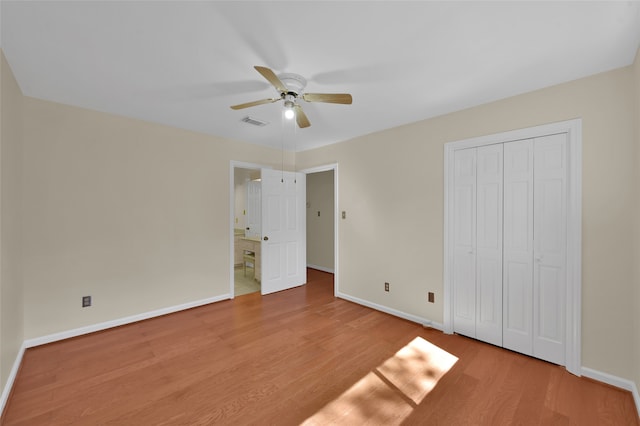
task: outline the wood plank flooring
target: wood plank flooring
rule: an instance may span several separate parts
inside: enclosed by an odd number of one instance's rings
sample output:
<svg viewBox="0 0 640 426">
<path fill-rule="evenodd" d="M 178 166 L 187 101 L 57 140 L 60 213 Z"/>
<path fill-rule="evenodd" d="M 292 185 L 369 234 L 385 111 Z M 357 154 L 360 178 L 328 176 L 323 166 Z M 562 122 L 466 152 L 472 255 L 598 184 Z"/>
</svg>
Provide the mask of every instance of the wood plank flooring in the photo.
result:
<svg viewBox="0 0 640 426">
<path fill-rule="evenodd" d="M 564 368 L 459 336 L 452 336 L 333 297 L 333 275 L 309 269 L 307 285 L 264 297 L 253 294 L 27 350 L 2 421 L 2 425 L 241 425 L 354 424 L 503 425 L 640 425 L 631 393 L 567 373 Z"/>
</svg>

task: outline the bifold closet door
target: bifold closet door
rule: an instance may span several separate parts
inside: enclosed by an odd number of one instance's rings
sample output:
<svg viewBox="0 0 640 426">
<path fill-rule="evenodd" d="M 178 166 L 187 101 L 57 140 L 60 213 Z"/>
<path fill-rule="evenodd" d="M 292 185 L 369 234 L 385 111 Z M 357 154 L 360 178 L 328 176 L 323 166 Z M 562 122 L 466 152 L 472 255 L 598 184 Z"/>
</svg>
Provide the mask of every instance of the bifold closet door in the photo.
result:
<svg viewBox="0 0 640 426">
<path fill-rule="evenodd" d="M 454 159 L 455 168 L 454 261 L 454 331 L 472 337 L 497 345 L 502 345 L 502 182 L 503 148 L 501 144 L 456 151 Z"/>
<path fill-rule="evenodd" d="M 504 322 L 503 331 L 503 347 L 532 356 L 533 353 L 533 208 L 534 197 L 533 188 L 534 158 L 533 139 L 504 143 L 504 226 L 503 315 Z"/>
<path fill-rule="evenodd" d="M 476 148 L 456 151 L 454 155 L 454 214 L 453 281 L 454 317 L 454 332 L 476 338 L 476 257 L 475 253 L 476 243 Z"/>
<path fill-rule="evenodd" d="M 503 144 L 496 144 L 477 148 L 477 174 L 476 185 L 477 189 L 476 236 L 476 338 L 498 346 L 502 345 L 502 265 L 503 195 Z"/>
<path fill-rule="evenodd" d="M 533 298 L 533 356 L 561 365 L 565 365 L 566 280 L 567 210 L 567 159 L 566 134 L 559 134 L 534 139 L 534 243 Z"/>
<path fill-rule="evenodd" d="M 566 133 L 504 144 L 504 268 L 503 275 L 504 307 L 503 347 L 562 365 L 565 364 L 566 256 L 566 229 L 567 178 Z"/>
</svg>

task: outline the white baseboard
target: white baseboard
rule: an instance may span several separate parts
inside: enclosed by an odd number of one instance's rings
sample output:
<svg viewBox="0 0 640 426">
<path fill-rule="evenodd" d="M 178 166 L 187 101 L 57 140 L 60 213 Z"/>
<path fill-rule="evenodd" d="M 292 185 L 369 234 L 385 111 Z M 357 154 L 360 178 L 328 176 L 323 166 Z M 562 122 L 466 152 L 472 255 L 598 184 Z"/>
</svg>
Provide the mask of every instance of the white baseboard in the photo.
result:
<svg viewBox="0 0 640 426">
<path fill-rule="evenodd" d="M 122 318 L 91 325 L 70 330 L 39 337 L 26 340 L 24 346 L 29 348 L 70 338 L 132 323 L 196 307 L 224 300 L 231 299 L 230 293 L 225 295 L 219 296 L 160 309 L 139 314 Z"/>
<path fill-rule="evenodd" d="M 640 417 L 640 395 L 636 383 L 632 381 L 615 376 L 586 367 L 582 367 L 582 375 L 591 379 L 611 385 L 631 392 L 633 396 L 638 416 Z"/>
<path fill-rule="evenodd" d="M 320 266 L 317 265 L 307 264 L 307 267 L 313 269 L 329 273 L 335 273 L 334 269 Z"/>
<path fill-rule="evenodd" d="M 0 398 L 0 417 L 4 412 L 4 410 L 14 383 L 22 361 L 26 348 L 24 341 L 17 354 L 11 370 L 3 389 Z"/>
<path fill-rule="evenodd" d="M 422 317 L 407 313 L 362 299 L 342 293 L 338 292 L 337 291 L 336 296 L 337 297 L 389 314 L 395 316 L 429 327 L 442 331 L 444 326 L 442 324 Z"/>
</svg>

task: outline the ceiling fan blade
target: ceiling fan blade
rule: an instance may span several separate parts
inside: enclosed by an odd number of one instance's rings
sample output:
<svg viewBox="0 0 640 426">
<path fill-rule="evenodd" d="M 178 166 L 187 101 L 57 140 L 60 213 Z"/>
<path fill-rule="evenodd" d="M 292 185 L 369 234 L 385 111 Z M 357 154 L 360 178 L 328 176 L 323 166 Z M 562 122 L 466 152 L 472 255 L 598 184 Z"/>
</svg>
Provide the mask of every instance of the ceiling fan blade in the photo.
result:
<svg viewBox="0 0 640 426">
<path fill-rule="evenodd" d="M 276 88 L 279 92 L 284 93 L 288 92 L 288 89 L 270 68 L 258 66 L 253 67 L 266 79 Z"/>
<path fill-rule="evenodd" d="M 296 121 L 299 127 L 301 128 L 305 128 L 310 126 L 311 125 L 306 115 L 300 106 L 296 104 L 294 107 L 294 109 L 296 116 Z"/>
<path fill-rule="evenodd" d="M 302 96 L 303 99 L 308 102 L 322 102 L 329 103 L 348 104 L 352 104 L 352 96 L 349 94 L 338 94 L 308 93 L 304 93 Z"/>
<path fill-rule="evenodd" d="M 280 98 L 269 98 L 271 99 L 266 99 L 250 102 L 232 106 L 229 108 L 236 110 L 242 109 L 259 105 L 276 102 L 277 101 L 282 99 Z"/>
</svg>

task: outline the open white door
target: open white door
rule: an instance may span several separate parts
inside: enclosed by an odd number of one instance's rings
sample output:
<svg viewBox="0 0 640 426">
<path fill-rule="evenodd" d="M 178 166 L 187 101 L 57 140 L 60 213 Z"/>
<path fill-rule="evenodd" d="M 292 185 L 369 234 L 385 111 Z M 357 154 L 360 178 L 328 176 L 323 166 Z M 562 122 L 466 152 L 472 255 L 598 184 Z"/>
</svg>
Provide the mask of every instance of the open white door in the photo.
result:
<svg viewBox="0 0 640 426">
<path fill-rule="evenodd" d="M 301 173 L 288 172 L 266 169 L 261 169 L 262 185 L 262 274 L 261 287 L 263 295 L 295 287 L 306 283 L 306 175 Z"/>
</svg>

